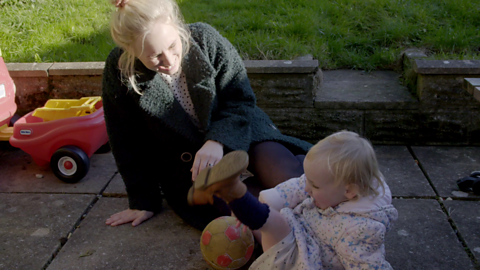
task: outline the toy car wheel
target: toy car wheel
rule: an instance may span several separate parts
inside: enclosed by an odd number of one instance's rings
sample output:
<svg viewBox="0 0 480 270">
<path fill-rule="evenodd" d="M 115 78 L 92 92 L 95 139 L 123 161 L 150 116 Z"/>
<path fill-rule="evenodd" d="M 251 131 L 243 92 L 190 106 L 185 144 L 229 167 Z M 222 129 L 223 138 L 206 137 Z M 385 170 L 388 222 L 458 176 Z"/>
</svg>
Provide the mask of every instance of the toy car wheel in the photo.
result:
<svg viewBox="0 0 480 270">
<path fill-rule="evenodd" d="M 53 155 L 51 159 L 50 166 L 56 177 L 65 182 L 70 183 L 75 183 L 81 180 L 87 173 L 89 169 L 89 159 L 87 155 L 79 148 L 75 146 L 64 146 L 56 151 Z"/>
</svg>

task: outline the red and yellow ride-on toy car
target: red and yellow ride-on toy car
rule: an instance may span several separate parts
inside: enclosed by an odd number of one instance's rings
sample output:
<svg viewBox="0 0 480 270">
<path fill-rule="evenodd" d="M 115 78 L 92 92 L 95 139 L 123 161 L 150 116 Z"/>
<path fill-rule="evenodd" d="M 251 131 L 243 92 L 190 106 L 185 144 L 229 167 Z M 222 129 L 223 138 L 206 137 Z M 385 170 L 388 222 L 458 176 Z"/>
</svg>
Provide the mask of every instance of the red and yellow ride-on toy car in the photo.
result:
<svg viewBox="0 0 480 270">
<path fill-rule="evenodd" d="M 0 141 L 8 141 L 14 129 L 9 125 L 12 118 L 16 112 L 17 106 L 15 102 L 15 85 L 9 74 L 0 51 Z"/>
<path fill-rule="evenodd" d="M 69 183 L 74 183 L 79 181 L 87 174 L 90 164 L 89 158 L 101 147 L 108 144 L 108 138 L 104 118 L 103 105 L 100 97 L 87 97 L 79 99 L 52 99 L 47 101 L 44 107 L 38 108 L 17 120 L 12 127 L 8 125 L 16 110 L 15 97 L 15 87 L 1 55 L 0 57 L 0 139 L 8 140 L 12 146 L 19 148 L 30 155 L 36 164 L 40 166 L 45 166 L 49 164 L 53 172 L 59 179 Z"/>
</svg>

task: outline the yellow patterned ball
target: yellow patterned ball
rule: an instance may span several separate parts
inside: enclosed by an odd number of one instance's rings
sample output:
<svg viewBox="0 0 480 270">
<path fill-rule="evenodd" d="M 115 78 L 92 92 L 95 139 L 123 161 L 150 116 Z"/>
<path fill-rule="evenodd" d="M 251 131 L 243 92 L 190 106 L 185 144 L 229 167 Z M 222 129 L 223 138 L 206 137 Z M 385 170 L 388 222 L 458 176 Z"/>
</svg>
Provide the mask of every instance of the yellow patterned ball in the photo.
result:
<svg viewBox="0 0 480 270">
<path fill-rule="evenodd" d="M 254 242 L 253 235 L 250 229 L 242 224 L 240 227 L 236 228 L 237 220 L 235 217 L 225 216 L 214 220 L 207 225 L 202 234 L 200 244 L 201 250 L 204 258 L 213 268 L 221 270 L 228 269 L 237 269 L 245 265 L 250 259 L 254 249 Z"/>
</svg>

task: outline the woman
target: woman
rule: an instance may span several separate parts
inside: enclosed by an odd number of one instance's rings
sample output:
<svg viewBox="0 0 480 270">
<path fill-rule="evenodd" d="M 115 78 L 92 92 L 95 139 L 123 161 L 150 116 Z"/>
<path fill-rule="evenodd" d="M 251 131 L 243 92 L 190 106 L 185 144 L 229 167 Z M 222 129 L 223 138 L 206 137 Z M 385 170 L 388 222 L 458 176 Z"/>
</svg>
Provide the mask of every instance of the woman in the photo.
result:
<svg viewBox="0 0 480 270">
<path fill-rule="evenodd" d="M 162 195 L 174 211 L 187 222 L 201 230 L 215 217 L 231 214 L 223 200 L 215 199 L 212 205 L 207 205 L 208 200 L 190 193 L 190 200 L 186 200 L 193 182 L 200 171 L 219 162 L 223 155 L 234 150 L 246 150 L 250 156 L 249 170 L 254 173 L 256 179 L 265 189 L 303 173 L 302 161 L 311 144 L 281 134 L 266 114 L 258 108 L 242 61 L 233 46 L 212 27 L 204 23 L 184 24 L 175 0 L 117 0 L 117 9 L 113 15 L 111 25 L 111 34 L 118 47 L 113 50 L 107 58 L 103 78 L 103 102 L 110 143 L 119 171 L 125 183 L 129 199 L 129 209 L 113 215 L 106 221 L 107 225 L 114 226 L 130 222 L 135 226 L 148 219 L 161 209 Z"/>
</svg>

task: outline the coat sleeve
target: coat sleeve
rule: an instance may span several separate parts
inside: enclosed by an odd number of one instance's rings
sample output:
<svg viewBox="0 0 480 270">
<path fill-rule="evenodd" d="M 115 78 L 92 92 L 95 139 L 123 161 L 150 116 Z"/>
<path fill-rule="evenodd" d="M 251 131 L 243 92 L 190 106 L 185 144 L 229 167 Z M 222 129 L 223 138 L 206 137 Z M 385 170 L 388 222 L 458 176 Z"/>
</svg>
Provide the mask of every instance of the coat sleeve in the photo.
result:
<svg viewBox="0 0 480 270">
<path fill-rule="evenodd" d="M 106 62 L 103 76 L 102 87 L 102 98 L 109 141 L 118 169 L 124 181 L 129 200 L 129 208 L 157 212 L 161 209 L 162 198 L 158 181 L 155 181 L 158 175 L 155 171 L 158 171 L 158 164 L 154 164 L 152 152 L 153 152 L 152 146 L 155 142 L 154 138 L 150 138 L 146 125 L 143 121 L 144 117 L 141 113 L 132 96 L 127 94 L 128 88 L 121 81 L 118 66 L 118 58 L 121 52 L 117 48 L 111 52 Z"/>
<path fill-rule="evenodd" d="M 205 140 L 215 140 L 232 150 L 248 150 L 251 142 L 251 116 L 255 110 L 256 100 L 252 89 L 242 60 L 233 46 L 227 39 L 222 36 L 212 27 L 206 24 L 197 24 L 203 33 L 198 41 L 203 48 L 211 63 L 216 72 L 215 77 L 215 83 L 218 103 L 216 109 L 212 112 L 210 124 L 209 128 L 206 133 Z"/>
<path fill-rule="evenodd" d="M 345 231 L 338 243 L 335 249 L 345 269 L 350 270 L 373 269 L 392 269 L 391 265 L 386 261 L 385 257 L 384 238 L 385 240 L 386 228 L 382 223 L 372 220 L 367 220 L 367 222 L 361 222 Z"/>
<path fill-rule="evenodd" d="M 267 204 L 278 211 L 283 208 L 294 208 L 308 197 L 308 195 L 305 191 L 305 178 L 303 174 L 301 177 L 291 179 L 281 183 L 276 186 L 276 187 L 262 191 L 260 193 L 259 197 L 260 201 Z"/>
</svg>

